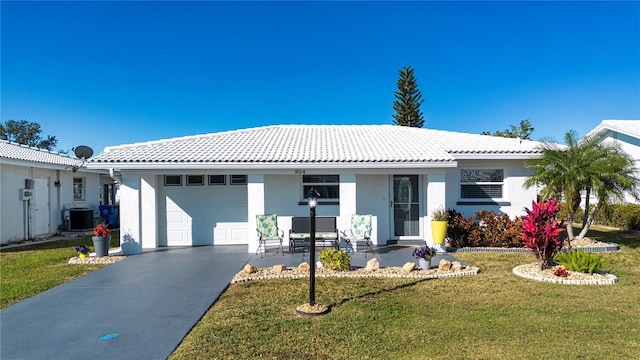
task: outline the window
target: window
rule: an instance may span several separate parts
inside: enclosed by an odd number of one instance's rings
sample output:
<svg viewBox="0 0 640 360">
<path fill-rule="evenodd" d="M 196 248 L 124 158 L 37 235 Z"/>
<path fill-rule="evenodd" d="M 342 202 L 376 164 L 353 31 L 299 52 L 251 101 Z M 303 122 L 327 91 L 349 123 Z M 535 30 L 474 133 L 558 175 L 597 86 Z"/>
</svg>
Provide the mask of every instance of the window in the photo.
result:
<svg viewBox="0 0 640 360">
<path fill-rule="evenodd" d="M 225 185 L 226 183 L 226 176 L 224 175 L 209 175 L 208 178 L 208 184 L 211 185 Z"/>
<path fill-rule="evenodd" d="M 187 186 L 200 186 L 204 185 L 204 175 L 187 175 Z"/>
<path fill-rule="evenodd" d="M 74 201 L 83 200 L 85 200 L 85 178 L 81 178 L 75 177 L 73 179 L 73 193 Z"/>
<path fill-rule="evenodd" d="M 246 185 L 247 183 L 247 175 L 231 175 L 230 185 Z"/>
<path fill-rule="evenodd" d="M 503 197 L 503 193 L 504 169 L 461 169 L 461 199 L 498 199 Z"/>
<path fill-rule="evenodd" d="M 164 178 L 164 182 L 165 186 L 181 186 L 182 184 L 182 176 L 180 175 L 165 175 Z"/>
<path fill-rule="evenodd" d="M 303 175 L 302 198 L 305 198 L 308 191 L 313 187 L 320 194 L 319 201 L 326 200 L 339 200 L 339 175 Z"/>
</svg>

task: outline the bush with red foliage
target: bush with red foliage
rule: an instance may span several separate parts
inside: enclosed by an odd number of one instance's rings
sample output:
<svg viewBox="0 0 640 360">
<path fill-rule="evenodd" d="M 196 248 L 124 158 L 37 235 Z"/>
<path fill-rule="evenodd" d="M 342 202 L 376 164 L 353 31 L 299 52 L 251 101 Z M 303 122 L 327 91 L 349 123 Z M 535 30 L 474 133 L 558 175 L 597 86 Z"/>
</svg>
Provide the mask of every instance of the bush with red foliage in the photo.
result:
<svg viewBox="0 0 640 360">
<path fill-rule="evenodd" d="M 525 248 L 530 248 L 540 264 L 540 270 L 548 269 L 552 267 L 554 263 L 553 257 L 562 249 L 563 241 L 559 235 L 563 230 L 564 218 L 560 221 L 555 218 L 560 208 L 555 199 L 543 202 L 532 202 L 532 209 L 525 208 L 527 215 L 522 218 L 522 229 L 521 234 Z"/>
<path fill-rule="evenodd" d="M 567 270 L 564 266 L 560 266 L 556 268 L 553 275 L 565 278 L 569 275 Z"/>
</svg>

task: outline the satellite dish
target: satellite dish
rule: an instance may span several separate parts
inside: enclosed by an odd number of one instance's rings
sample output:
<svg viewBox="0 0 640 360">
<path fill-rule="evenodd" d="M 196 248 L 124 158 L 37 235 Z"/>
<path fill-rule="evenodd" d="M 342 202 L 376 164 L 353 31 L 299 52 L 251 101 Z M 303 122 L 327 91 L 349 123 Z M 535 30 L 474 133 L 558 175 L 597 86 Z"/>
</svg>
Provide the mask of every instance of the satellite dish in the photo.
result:
<svg viewBox="0 0 640 360">
<path fill-rule="evenodd" d="M 81 145 L 72 149 L 74 152 L 77 158 L 84 160 L 88 159 L 93 155 L 93 151 L 89 146 Z"/>
</svg>

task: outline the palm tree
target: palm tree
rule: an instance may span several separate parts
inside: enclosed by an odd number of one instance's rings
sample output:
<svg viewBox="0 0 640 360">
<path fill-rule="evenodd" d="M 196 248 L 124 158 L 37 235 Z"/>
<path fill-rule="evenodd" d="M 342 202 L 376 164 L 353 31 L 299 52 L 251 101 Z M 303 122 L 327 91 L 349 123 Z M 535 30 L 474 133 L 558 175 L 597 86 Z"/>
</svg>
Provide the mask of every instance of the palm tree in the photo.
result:
<svg viewBox="0 0 640 360">
<path fill-rule="evenodd" d="M 562 197 L 566 203 L 567 213 L 567 232 L 569 241 L 574 240 L 573 226 L 574 216 L 580 205 L 582 190 L 586 193 L 586 206 L 582 229 L 577 238 L 583 238 L 589 229 L 598 210 L 607 204 L 610 199 L 622 199 L 626 191 L 637 197 L 636 188 L 639 183 L 638 179 L 634 177 L 635 170 L 633 160 L 616 145 L 610 144 L 602 144 L 602 136 L 593 136 L 578 140 L 577 133 L 572 130 L 565 134 L 566 147 L 551 143 L 545 143 L 540 150 L 542 154 L 539 158 L 526 160 L 524 166 L 536 168 L 534 174 L 525 182 L 525 186 L 529 187 L 540 184 L 545 185 L 540 194 L 543 199 Z M 597 193 L 598 201 L 593 212 L 589 213 L 589 199 L 592 192 Z"/>
<path fill-rule="evenodd" d="M 593 175 L 587 180 L 584 188 L 586 192 L 585 214 L 583 218 L 583 226 L 578 238 L 583 238 L 588 231 L 599 210 L 608 204 L 612 201 L 623 201 L 625 193 L 629 193 L 638 200 L 639 196 L 636 190 L 640 184 L 640 180 L 634 174 L 638 172 L 634 166 L 634 162 L 621 148 L 619 144 L 600 145 L 593 160 L 589 165 L 589 173 Z M 589 199 L 591 192 L 596 193 L 598 201 L 590 214 Z"/>
</svg>

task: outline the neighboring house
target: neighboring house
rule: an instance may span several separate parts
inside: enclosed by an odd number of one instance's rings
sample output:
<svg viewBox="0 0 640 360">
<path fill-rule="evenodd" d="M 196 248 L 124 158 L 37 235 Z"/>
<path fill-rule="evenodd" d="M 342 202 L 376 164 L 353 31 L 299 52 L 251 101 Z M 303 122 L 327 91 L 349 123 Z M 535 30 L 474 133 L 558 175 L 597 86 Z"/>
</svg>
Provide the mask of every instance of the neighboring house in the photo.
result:
<svg viewBox="0 0 640 360">
<path fill-rule="evenodd" d="M 640 170 L 640 120 L 603 120 L 599 125 L 588 133 L 585 137 L 595 136 L 596 135 L 603 136 L 602 142 L 605 143 L 619 144 L 623 151 L 625 151 L 635 162 L 637 170 Z M 626 194 L 625 202 L 632 203 L 639 203 L 630 194 Z M 589 202 L 593 203 L 594 198 L 593 195 Z M 639 172 L 637 176 L 640 176 Z"/>
<path fill-rule="evenodd" d="M 105 170 L 87 170 L 80 159 L 45 150 L 0 140 L 0 240 L 1 244 L 51 235 L 63 230 L 81 230 L 93 227 L 94 218 L 99 217 L 98 208 L 103 197 L 113 193 L 113 181 Z M 101 189 L 107 193 L 102 193 Z"/>
<path fill-rule="evenodd" d="M 533 171 L 523 167 L 523 160 L 540 155 L 536 147 L 542 143 L 526 140 L 387 125 L 338 126 L 284 125 L 247 129 L 110 147 L 89 161 L 88 168 L 109 170 L 121 177 L 120 200 L 120 227 L 124 242 L 132 242 L 139 249 L 173 246 L 247 244 L 249 253 L 257 250 L 255 214 L 277 213 L 279 227 L 288 233 L 292 216 L 309 216 L 309 209 L 304 196 L 312 186 L 321 193 L 317 216 L 337 216 L 339 229 L 348 229 L 352 213 L 372 214 L 374 219 L 372 239 L 375 244 L 407 240 L 431 240 L 430 222 L 432 210 L 439 207 L 454 208 L 468 216 L 481 209 L 494 210 L 512 217 L 524 214 L 523 210 L 536 198 L 536 188 L 524 189 L 523 183 Z"/>
</svg>

